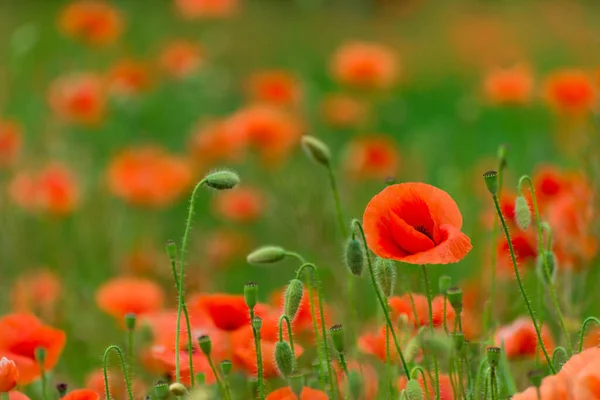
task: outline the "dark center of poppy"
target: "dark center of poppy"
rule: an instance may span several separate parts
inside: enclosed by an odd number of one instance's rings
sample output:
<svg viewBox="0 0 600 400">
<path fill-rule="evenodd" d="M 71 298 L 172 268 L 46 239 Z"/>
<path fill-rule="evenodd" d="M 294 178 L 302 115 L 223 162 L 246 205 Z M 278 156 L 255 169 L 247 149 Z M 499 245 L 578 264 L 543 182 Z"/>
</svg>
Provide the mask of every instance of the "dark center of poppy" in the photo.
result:
<svg viewBox="0 0 600 400">
<path fill-rule="evenodd" d="M 432 235 L 427 228 L 426 228 L 422 225 L 420 225 L 414 228 L 414 229 L 419 232 L 423 234 L 429 238 L 433 243 L 434 241 L 433 237 Z"/>
</svg>

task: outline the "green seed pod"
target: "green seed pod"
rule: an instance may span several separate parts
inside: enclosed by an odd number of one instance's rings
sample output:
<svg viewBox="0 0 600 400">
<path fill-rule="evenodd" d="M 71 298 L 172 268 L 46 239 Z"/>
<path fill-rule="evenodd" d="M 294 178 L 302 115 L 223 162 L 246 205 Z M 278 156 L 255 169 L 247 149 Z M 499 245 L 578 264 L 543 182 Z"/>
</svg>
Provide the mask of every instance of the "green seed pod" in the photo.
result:
<svg viewBox="0 0 600 400">
<path fill-rule="evenodd" d="M 166 249 L 169 260 L 173 261 L 176 260 L 177 256 L 177 247 L 174 241 L 169 239 L 166 243 Z"/>
<path fill-rule="evenodd" d="M 299 308 L 302 300 L 303 294 L 303 284 L 300 280 L 296 279 L 292 279 L 286 289 L 284 297 L 284 314 L 291 320 L 293 320 L 297 314 Z"/>
<path fill-rule="evenodd" d="M 245 302 L 247 306 L 252 311 L 256 305 L 258 301 L 258 287 L 257 283 L 253 282 L 247 282 L 244 286 L 244 296 Z"/>
<path fill-rule="evenodd" d="M 495 171 L 491 170 L 484 173 L 483 176 L 488 190 L 492 196 L 496 196 L 498 191 L 498 173 Z"/>
<path fill-rule="evenodd" d="M 346 245 L 345 252 L 345 262 L 347 266 L 351 273 L 357 276 L 361 276 L 362 272 L 364 268 L 365 260 L 363 249 L 359 241 L 355 239 L 349 239 Z"/>
<path fill-rule="evenodd" d="M 447 290 L 447 296 L 448 300 L 453 308 L 458 315 L 462 312 L 463 304 L 462 297 L 463 299 L 463 294 L 461 289 L 457 287 L 453 287 Z"/>
<path fill-rule="evenodd" d="M 222 360 L 220 364 L 220 368 L 223 375 L 223 376 L 227 377 L 230 375 L 232 368 L 232 363 L 231 361 L 226 359 L 227 360 Z"/>
<path fill-rule="evenodd" d="M 556 257 L 553 252 L 549 251 L 542 251 L 538 256 L 536 260 L 536 272 L 539 278 L 545 285 L 549 285 L 554 283 L 556 275 L 557 269 L 557 261 Z"/>
<path fill-rule="evenodd" d="M 498 347 L 488 347 L 487 350 L 487 360 L 490 366 L 495 367 L 497 367 L 499 362 L 501 353 L 501 349 Z"/>
<path fill-rule="evenodd" d="M 374 274 L 376 282 L 379 288 L 385 297 L 391 297 L 393 294 L 396 278 L 396 269 L 393 261 L 384 259 L 378 258 L 375 263 L 374 268 Z"/>
<path fill-rule="evenodd" d="M 293 393 L 295 394 L 298 399 L 300 399 L 304 386 L 304 378 L 303 374 L 299 373 L 294 373 L 288 376 L 288 384 Z"/>
<path fill-rule="evenodd" d="M 515 220 L 518 227 L 522 230 L 527 230 L 530 225 L 532 220 L 531 211 L 528 204 L 526 199 L 522 195 L 518 195 L 515 201 Z"/>
<path fill-rule="evenodd" d="M 452 282 L 451 277 L 445 275 L 440 277 L 438 282 L 440 294 L 445 295 L 450 287 L 452 286 Z"/>
<path fill-rule="evenodd" d="M 175 396 L 184 396 L 187 392 L 187 391 L 186 387 L 182 384 L 178 382 L 177 382 L 170 384 L 169 389 L 170 393 L 174 395 Z"/>
<path fill-rule="evenodd" d="M 129 313 L 125 315 L 125 324 L 127 329 L 131 331 L 135 329 L 136 323 L 136 314 L 134 313 Z"/>
<path fill-rule="evenodd" d="M 331 155 L 330 151 L 326 144 L 320 140 L 314 137 L 310 136 L 303 136 L 301 140 L 301 144 L 303 149 L 309 158 L 311 158 L 315 163 L 320 164 L 326 166 L 330 166 Z"/>
<path fill-rule="evenodd" d="M 68 384 L 64 383 L 59 383 L 56 385 L 56 389 L 58 393 L 59 398 L 63 398 L 66 394 L 68 390 Z"/>
<path fill-rule="evenodd" d="M 264 246 L 256 249 L 247 256 L 247 262 L 251 264 L 270 264 L 278 262 L 284 259 L 286 255 L 286 251 L 282 247 L 276 246 Z"/>
<path fill-rule="evenodd" d="M 212 349 L 212 343 L 211 338 L 207 335 L 203 335 L 199 337 L 198 337 L 197 341 L 202 352 L 205 356 L 210 356 Z"/>
<path fill-rule="evenodd" d="M 417 380 L 413 379 L 412 379 L 407 382 L 407 383 L 406 387 L 404 391 L 407 400 L 423 400 L 424 398 L 423 392 L 421 387 Z"/>
<path fill-rule="evenodd" d="M 166 382 L 162 381 L 160 381 L 156 383 L 154 387 L 154 392 L 157 399 L 163 400 L 168 398 L 170 393 L 169 386 Z"/>
<path fill-rule="evenodd" d="M 256 316 L 252 319 L 251 323 L 254 330 L 258 332 L 262 329 L 263 321 L 261 317 L 260 316 Z"/>
<path fill-rule="evenodd" d="M 218 190 L 226 190 L 231 189 L 238 185 L 240 181 L 239 176 L 235 173 L 231 171 L 225 170 L 217 171 L 205 176 L 204 181 L 205 185 L 211 188 Z"/>
<path fill-rule="evenodd" d="M 287 377 L 293 372 L 294 368 L 295 361 L 295 357 L 290 346 L 288 342 L 284 341 L 280 341 L 276 343 L 275 352 L 275 359 L 276 365 L 280 373 L 283 377 Z"/>
<path fill-rule="evenodd" d="M 335 325 L 330 328 L 330 334 L 333 344 L 334 348 L 340 353 L 343 353 L 345 350 L 345 346 L 344 333 L 343 326 L 338 324 L 339 325 Z"/>
</svg>

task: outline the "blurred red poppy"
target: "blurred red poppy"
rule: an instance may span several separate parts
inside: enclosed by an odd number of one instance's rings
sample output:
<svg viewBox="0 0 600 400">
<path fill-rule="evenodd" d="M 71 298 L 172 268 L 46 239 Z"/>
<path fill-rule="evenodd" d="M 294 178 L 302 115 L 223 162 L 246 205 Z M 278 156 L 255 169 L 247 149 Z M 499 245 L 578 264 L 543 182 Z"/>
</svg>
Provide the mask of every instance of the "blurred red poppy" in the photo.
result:
<svg viewBox="0 0 600 400">
<path fill-rule="evenodd" d="M 522 64 L 518 64 L 508 68 L 496 68 L 491 70 L 485 78 L 483 87 L 486 100 L 494 104 L 506 104 L 521 105 L 529 102 L 533 93 L 534 80 L 531 70 L 526 66 Z"/>
<path fill-rule="evenodd" d="M 219 120 L 200 123 L 194 130 L 189 142 L 190 151 L 196 163 L 205 168 L 214 166 L 216 162 L 232 162 L 236 163 L 242 160 L 246 147 L 246 142 L 239 137 L 235 132 L 228 128 L 227 122 Z"/>
<path fill-rule="evenodd" d="M 557 110 L 566 114 L 575 115 L 590 112 L 597 99 L 597 91 L 590 76 L 582 70 L 563 70 L 557 71 L 549 75 L 545 83 L 545 93 L 546 99 L 551 106 Z"/>
<path fill-rule="evenodd" d="M 535 357 L 537 350 L 541 355 L 541 350 L 538 345 L 538 341 L 535 329 L 531 320 L 527 317 L 521 317 L 514 321 L 509 325 L 499 328 L 495 336 L 495 344 L 498 346 L 504 345 L 507 358 L 511 359 L 527 357 Z M 555 346 L 550 330 L 545 324 L 541 330 L 542 340 L 547 351 L 551 354 Z"/>
<path fill-rule="evenodd" d="M 90 73 L 82 73 L 80 74 L 71 74 L 60 77 L 51 84 L 48 97 L 50 106 L 54 113 L 61 118 L 69 122 L 86 125 L 96 125 L 101 122 L 105 114 L 106 102 L 102 80 L 98 75 Z"/>
<path fill-rule="evenodd" d="M 13 165 L 19 156 L 21 151 L 22 143 L 22 133 L 21 128 L 17 122 L 8 120 L 0 120 L 0 168 Z"/>
<path fill-rule="evenodd" d="M 68 392 L 62 399 L 67 400 L 100 400 L 100 395 L 96 392 L 92 390 L 88 389 L 79 389 Z"/>
<path fill-rule="evenodd" d="M 377 179 L 382 180 L 387 178 L 396 176 L 400 165 L 400 155 L 395 142 L 388 135 L 369 135 L 355 137 L 348 143 L 344 152 L 344 170 L 354 179 Z"/>
<path fill-rule="evenodd" d="M 146 279 L 130 277 L 114 278 L 103 284 L 96 292 L 96 301 L 99 308 L 108 314 L 121 320 L 128 314 L 132 313 L 138 316 L 158 311 L 162 308 L 164 301 L 164 290 L 156 283 Z"/>
<path fill-rule="evenodd" d="M 365 89 L 384 89 L 390 87 L 397 81 L 400 69 L 398 58 L 392 49 L 383 44 L 366 42 L 355 41 L 346 43 L 339 47 L 336 51 L 331 62 L 331 71 L 334 77 L 338 82 L 347 85 Z"/>
<path fill-rule="evenodd" d="M 186 78 L 196 73 L 203 63 L 201 46 L 193 42 L 184 40 L 178 40 L 169 44 L 163 50 L 160 56 L 160 64 L 167 74 L 168 74 L 172 77 L 180 79 Z"/>
<path fill-rule="evenodd" d="M 186 19 L 223 18 L 231 16 L 238 8 L 239 0 L 175 0 L 175 4 L 179 13 Z"/>
<path fill-rule="evenodd" d="M 109 89 L 114 95 L 125 97 L 135 95 L 148 90 L 151 85 L 151 75 L 148 65 L 144 62 L 132 59 L 123 59 L 114 64 L 108 72 L 108 81 Z"/>
<path fill-rule="evenodd" d="M 331 94 L 324 98 L 321 105 L 321 110 L 324 120 L 329 124 L 338 128 L 351 128 L 359 126 L 367 120 L 368 114 L 368 109 L 365 103 L 356 98 L 342 94 Z"/>
<path fill-rule="evenodd" d="M 22 313 L 26 312 L 33 313 L 40 313 L 47 318 L 52 318 L 55 313 L 55 309 L 62 292 L 62 285 L 57 275 L 48 270 L 37 270 L 28 272 L 19 276 L 12 286 L 11 293 L 11 301 L 13 311 Z"/>
<path fill-rule="evenodd" d="M 11 390 L 16 386 L 19 379 L 19 372 L 15 363 L 15 362 L 3 356 L 0 360 L 0 393 L 5 393 Z"/>
<path fill-rule="evenodd" d="M 244 223 L 253 222 L 262 216 L 265 205 L 265 198 L 263 193 L 256 188 L 248 187 L 240 187 L 233 190 L 218 193 L 213 199 L 213 208 L 216 214 L 222 218 L 233 222 Z"/>
<path fill-rule="evenodd" d="M 247 90 L 251 101 L 265 102 L 283 106 L 293 106 L 298 104 L 301 99 L 302 95 L 300 84 L 297 78 L 287 71 L 283 70 L 267 70 L 253 74 L 249 79 L 247 83 Z"/>
<path fill-rule="evenodd" d="M 292 391 L 288 386 L 276 390 L 270 393 L 266 396 L 266 400 L 325 400 L 329 399 L 328 395 L 325 392 L 305 386 L 302 391 L 299 399 Z"/>
<path fill-rule="evenodd" d="M 454 400 L 454 395 L 453 384 L 449 376 L 445 374 L 439 374 L 439 400 Z M 428 375 L 429 379 L 425 383 L 421 374 L 417 379 L 419 383 L 427 398 L 436 398 L 437 394 L 436 395 L 437 389 L 435 380 L 431 379 L 431 375 Z M 407 380 L 405 376 L 402 376 L 399 380 L 398 386 L 401 391 L 407 386 Z"/>
<path fill-rule="evenodd" d="M 97 0 L 77 0 L 67 5 L 61 12 L 59 19 L 59 29 L 66 35 L 92 45 L 106 45 L 115 42 L 121 34 L 124 28 L 124 21 L 118 10 L 108 2 Z"/>
</svg>

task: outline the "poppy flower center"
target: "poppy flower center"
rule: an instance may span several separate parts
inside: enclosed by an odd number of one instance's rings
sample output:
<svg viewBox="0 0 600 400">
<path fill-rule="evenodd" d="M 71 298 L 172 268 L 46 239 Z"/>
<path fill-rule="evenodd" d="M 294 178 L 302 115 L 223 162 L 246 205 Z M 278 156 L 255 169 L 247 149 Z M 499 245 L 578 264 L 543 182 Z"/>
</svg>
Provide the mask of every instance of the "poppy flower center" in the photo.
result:
<svg viewBox="0 0 600 400">
<path fill-rule="evenodd" d="M 426 236 L 435 243 L 435 241 L 432 235 L 426 227 L 422 225 L 420 225 L 414 228 L 414 229 L 419 232 L 425 235 Z"/>
</svg>

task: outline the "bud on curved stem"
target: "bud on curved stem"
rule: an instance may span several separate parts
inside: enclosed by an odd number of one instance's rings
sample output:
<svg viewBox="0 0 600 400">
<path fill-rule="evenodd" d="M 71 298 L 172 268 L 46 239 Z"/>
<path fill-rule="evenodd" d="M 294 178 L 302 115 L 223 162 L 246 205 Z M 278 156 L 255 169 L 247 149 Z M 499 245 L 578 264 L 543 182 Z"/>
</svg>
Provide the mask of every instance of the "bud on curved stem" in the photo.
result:
<svg viewBox="0 0 600 400">
<path fill-rule="evenodd" d="M 247 262 L 250 264 L 260 265 L 261 264 L 270 264 L 278 262 L 282 260 L 287 256 L 286 251 L 282 247 L 276 246 L 267 245 L 258 248 L 251 252 L 247 257 Z"/>
<path fill-rule="evenodd" d="M 316 163 L 327 167 L 330 165 L 331 157 L 331 153 L 329 149 L 325 143 L 318 139 L 312 136 L 306 135 L 302 137 L 301 142 L 302 147 L 308 157 Z"/>
<path fill-rule="evenodd" d="M 225 170 L 209 173 L 202 181 L 205 185 L 213 189 L 218 190 L 228 190 L 233 188 L 239 184 L 240 180 L 239 176 L 235 173 L 231 171 Z"/>
</svg>

